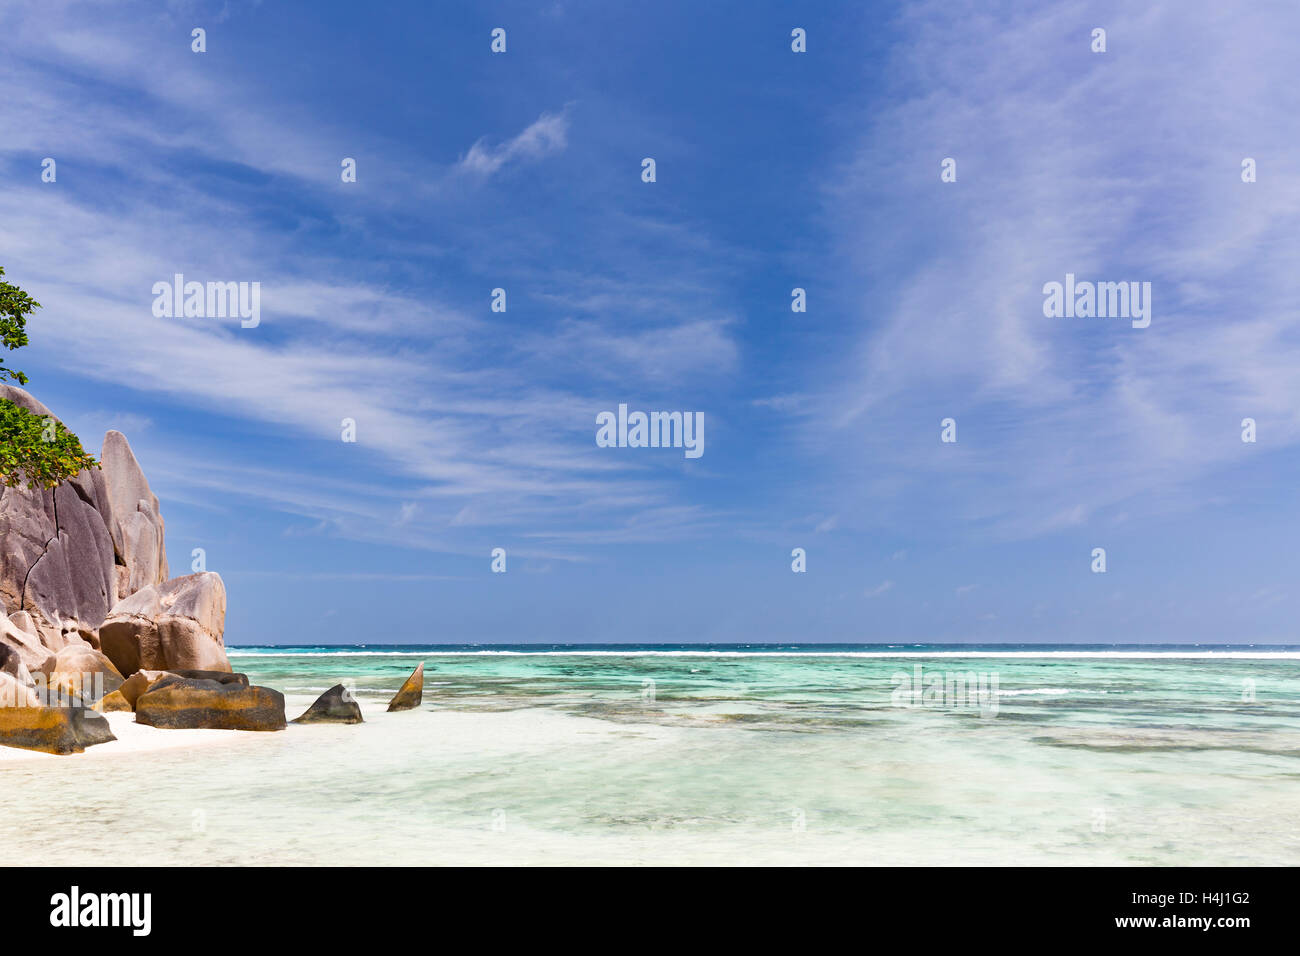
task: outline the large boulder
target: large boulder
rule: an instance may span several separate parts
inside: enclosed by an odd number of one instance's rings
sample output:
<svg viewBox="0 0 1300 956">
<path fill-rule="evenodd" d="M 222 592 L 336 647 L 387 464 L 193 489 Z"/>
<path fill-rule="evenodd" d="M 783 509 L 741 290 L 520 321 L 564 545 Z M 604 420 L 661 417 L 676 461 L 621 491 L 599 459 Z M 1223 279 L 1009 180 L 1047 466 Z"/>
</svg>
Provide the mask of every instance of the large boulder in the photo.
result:
<svg viewBox="0 0 1300 956">
<path fill-rule="evenodd" d="M 275 731 L 285 729 L 284 696 L 277 691 L 266 687 L 250 686 L 233 679 L 226 682 L 169 675 L 153 683 L 135 702 L 136 722 L 165 729 L 228 729 L 258 731 Z"/>
<path fill-rule="evenodd" d="M 220 684 L 244 688 L 250 686 L 246 674 L 224 671 L 182 669 L 177 671 L 155 670 L 140 670 L 130 676 L 117 690 L 130 709 L 134 710 L 139 698 L 150 689 L 164 679 L 177 677 L 193 680 L 211 681 Z"/>
<path fill-rule="evenodd" d="M 388 712 L 401 711 L 418 708 L 422 701 L 424 665 L 422 661 L 403 684 L 388 706 Z"/>
<path fill-rule="evenodd" d="M 118 689 L 125 682 L 120 672 L 104 654 L 85 644 L 69 644 L 57 654 L 48 682 L 49 689 L 53 693 L 80 698 L 88 703 L 93 703 L 105 695 Z"/>
<path fill-rule="evenodd" d="M 0 596 L 8 610 L 29 610 L 42 634 L 48 629 L 58 631 L 64 619 L 73 618 L 94 628 L 117 599 L 114 549 L 109 532 L 112 508 L 104 478 L 98 469 L 88 469 L 54 489 L 30 488 L 23 482 L 0 491 Z M 58 420 L 48 408 L 18 387 L 0 384 L 0 398 L 43 418 Z"/>
<path fill-rule="evenodd" d="M 142 669 L 157 670 L 197 669 L 227 672 L 231 670 L 223 642 L 226 595 L 221 577 L 213 572 L 201 572 L 150 585 L 118 602 L 99 628 L 100 647 L 121 673 L 130 674 Z"/>
<path fill-rule="evenodd" d="M 241 673 L 199 670 L 182 670 L 178 672 L 159 670 L 141 670 L 131 675 L 118 689 L 132 711 L 139 697 L 153 685 L 167 676 L 178 676 L 199 679 L 215 680 L 219 683 L 234 683 L 247 688 L 248 682 L 247 676 Z"/>
<path fill-rule="evenodd" d="M 123 581 L 116 598 L 125 597 L 151 585 L 161 584 L 169 578 L 164 539 L 164 525 L 158 502 L 124 435 L 111 429 L 105 436 L 100 457 L 101 468 L 109 506 L 105 516 L 113 547 L 121 560 L 118 572 Z"/>
<path fill-rule="evenodd" d="M 13 707 L 0 707 L 0 745 L 22 748 L 56 754 L 81 753 L 86 747 L 116 739 L 104 717 L 80 707 L 17 706 Z"/>
<path fill-rule="evenodd" d="M 121 676 L 143 668 L 230 671 L 224 648 L 225 588 L 217 574 L 203 574 L 168 580 L 163 523 L 157 499 L 123 434 L 111 430 L 105 436 L 98 467 L 83 471 L 54 489 L 28 489 L 24 483 L 0 489 L 0 644 L 13 650 L 30 674 L 53 675 L 56 655 L 74 645 L 102 650 Z M 23 389 L 0 384 L 0 400 L 11 402 L 42 418 L 59 419 Z M 101 643 L 100 627 L 108 624 L 112 650 Z"/>
<path fill-rule="evenodd" d="M 36 644 L 56 652 L 71 642 L 69 628 L 93 646 L 95 630 L 115 604 L 143 586 L 162 583 L 168 577 L 161 518 L 155 498 L 125 438 L 118 432 L 107 433 L 101 455 L 102 466 L 85 470 L 54 489 L 28 488 L 24 482 L 0 490 L 0 604 L 11 611 L 16 628 L 36 634 Z M 58 420 L 49 409 L 21 388 L 0 384 L 0 398 L 43 418 Z M 19 614 L 30 619 L 31 628 L 18 621 Z M 0 634 L 0 643 L 11 643 L 7 634 Z"/>
<path fill-rule="evenodd" d="M 354 724 L 363 722 L 362 714 L 358 703 L 349 690 L 342 684 L 336 684 L 319 697 L 302 715 L 292 722 L 301 724 L 318 723 L 333 723 Z"/>
<path fill-rule="evenodd" d="M 219 683 L 248 687 L 249 682 L 246 674 L 237 672 L 212 670 L 192 669 L 178 669 L 167 673 L 187 679 L 215 681 Z"/>
<path fill-rule="evenodd" d="M 52 533 L 43 551 L 29 566 L 21 608 L 38 613 L 47 628 L 65 631 L 64 621 L 71 619 L 81 625 L 92 629 L 102 620 L 116 600 L 116 577 L 113 545 L 99 507 L 103 505 L 102 481 L 94 470 L 81 474 L 49 492 L 52 503 Z"/>
</svg>

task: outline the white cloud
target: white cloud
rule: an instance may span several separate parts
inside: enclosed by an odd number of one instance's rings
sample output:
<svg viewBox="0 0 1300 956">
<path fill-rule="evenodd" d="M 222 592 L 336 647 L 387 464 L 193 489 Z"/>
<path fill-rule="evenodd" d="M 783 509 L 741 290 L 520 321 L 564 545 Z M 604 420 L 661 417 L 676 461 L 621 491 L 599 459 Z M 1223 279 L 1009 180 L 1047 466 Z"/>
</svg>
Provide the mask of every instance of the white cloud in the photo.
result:
<svg viewBox="0 0 1300 956">
<path fill-rule="evenodd" d="M 457 165 L 461 170 L 486 177 L 495 173 L 508 163 L 534 161 L 563 151 L 567 144 L 568 119 L 566 113 L 543 113 L 539 118 L 513 138 L 494 147 L 488 146 L 483 138 L 475 142 Z"/>
<path fill-rule="evenodd" d="M 1107 16 L 1111 53 L 1089 54 L 1090 16 L 1062 5 L 993 20 L 980 4 L 942 3 L 911 10 L 897 24 L 905 37 L 888 69 L 901 94 L 896 106 L 869 116 L 869 132 L 845 158 L 828 188 L 827 212 L 843 244 L 836 271 L 859 279 L 861 333 L 821 395 L 816 444 L 847 449 L 839 464 L 852 475 L 870 466 L 886 496 L 900 496 L 899 521 L 922 510 L 980 533 L 1017 537 L 1077 526 L 1138 495 L 1147 508 L 1195 508 L 1206 496 L 1195 484 L 1244 460 L 1237 424 L 1247 414 L 1268 422 L 1271 449 L 1300 442 L 1300 317 L 1293 308 L 1300 291 L 1300 165 L 1288 132 L 1296 104 L 1293 51 L 1281 39 L 1300 25 L 1295 13 L 1269 6 L 1227 12 L 1211 2 L 1167 2 L 1115 9 Z M 1152 281 L 1155 311 L 1150 329 L 1133 330 L 1127 322 L 1043 318 L 1041 285 L 1070 271 L 1083 278 Z M 1269 176 L 1250 186 L 1239 181 L 1240 159 L 1260 156 Z M 939 418 L 950 415 L 959 421 L 959 443 L 939 444 Z M 858 523 L 882 509 L 854 487 Z M 958 182 L 940 183 L 940 159 L 957 158 Z M 913 479 L 905 489 L 885 480 L 904 473 Z M 1261 94 L 1285 88 L 1282 100 Z"/>
<path fill-rule="evenodd" d="M 593 415 L 605 399 L 592 396 L 589 375 L 601 367 L 625 383 L 678 379 L 671 352 L 681 348 L 686 371 L 734 369 L 738 355 L 724 319 L 675 319 L 659 335 L 616 329 L 617 315 L 567 326 L 574 348 L 567 354 L 545 336 L 520 335 L 504 349 L 499 325 L 440 301 L 424 284 L 373 283 L 350 257 L 335 259 L 266 226 L 261 212 L 213 183 L 157 160 L 170 150 L 300 178 L 325 210 L 338 204 L 337 142 L 356 142 L 276 109 L 228 77 L 219 83 L 195 68 L 186 44 L 169 69 L 138 70 L 140 47 L 149 41 L 123 28 L 108 7 L 85 19 L 65 9 L 17 5 L 0 14 L 0 30 L 27 48 L 27 57 L 0 63 L 0 79 L 32 97 L 0 97 L 0 124 L 17 132 L 0 145 L 0 158 L 57 147 L 60 183 L 21 182 L 0 193 L 0 218 L 9 237 L 4 263 L 14 279 L 46 305 L 31 321 L 30 365 L 75 369 L 76 376 L 142 392 L 160 427 L 148 436 L 151 479 L 181 499 L 212 509 L 214 494 L 240 496 L 307 519 L 330 534 L 447 551 L 473 550 L 466 537 L 479 524 L 513 522 L 558 541 L 653 540 L 696 533 L 708 512 L 675 506 L 673 488 L 632 457 L 600 455 L 591 438 Z M 262 327 L 250 331 L 217 319 L 159 319 L 151 315 L 152 284 L 177 272 L 201 280 L 259 281 L 262 288 Z M 468 166 L 483 174 L 564 149 L 568 118 L 547 113 L 508 143 L 471 150 Z M 201 431 L 186 435 L 184 448 L 166 445 L 178 415 L 218 414 L 250 434 L 245 447 L 216 446 Z M 313 439 L 347 453 L 334 457 L 335 475 L 260 460 L 268 441 L 287 443 L 283 459 Z M 450 170 L 370 138 L 372 149 L 407 172 L 389 181 L 385 195 L 404 195 L 407 180 L 445 181 Z M 63 160 L 91 156 L 121 183 L 111 196 L 66 187 L 78 164 Z M 539 545 L 520 554 L 574 560 L 572 551 Z M 358 444 L 339 443 L 340 420 L 357 420 Z M 98 414 L 82 416 L 88 433 L 114 426 Z M 31 387 L 58 408 L 58 398 L 38 375 Z M 434 217 L 437 189 L 414 191 Z M 333 480 L 364 467 L 371 478 L 363 483 Z M 551 386 L 537 371 L 573 372 Z M 456 520 L 469 512 L 487 514 L 486 521 Z M 622 275 L 604 291 L 626 290 Z M 98 83 L 121 94 L 95 96 Z M 123 429 L 140 445 L 139 428 Z M 185 124 L 169 123 L 183 109 Z"/>
</svg>

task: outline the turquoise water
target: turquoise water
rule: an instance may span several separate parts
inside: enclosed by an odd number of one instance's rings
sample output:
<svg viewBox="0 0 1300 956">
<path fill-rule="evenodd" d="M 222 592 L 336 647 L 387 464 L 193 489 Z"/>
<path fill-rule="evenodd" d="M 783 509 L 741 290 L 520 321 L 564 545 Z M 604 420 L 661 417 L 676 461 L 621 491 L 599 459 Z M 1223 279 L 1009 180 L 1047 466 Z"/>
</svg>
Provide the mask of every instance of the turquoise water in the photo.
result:
<svg viewBox="0 0 1300 956">
<path fill-rule="evenodd" d="M 49 761 L 0 769 L 6 793 L 24 805 L 77 807 L 52 837 L 0 824 L 6 844 L 33 842 L 46 862 L 91 862 L 105 828 L 169 863 L 616 863 L 1229 864 L 1300 863 L 1300 648 L 982 647 L 521 647 L 231 648 L 233 667 L 287 694 L 293 717 L 336 681 L 352 685 L 368 721 L 355 727 L 303 727 L 175 752 L 130 754 L 108 761 Z M 383 705 L 419 661 L 426 665 L 424 706 L 417 712 L 386 714 Z"/>
</svg>

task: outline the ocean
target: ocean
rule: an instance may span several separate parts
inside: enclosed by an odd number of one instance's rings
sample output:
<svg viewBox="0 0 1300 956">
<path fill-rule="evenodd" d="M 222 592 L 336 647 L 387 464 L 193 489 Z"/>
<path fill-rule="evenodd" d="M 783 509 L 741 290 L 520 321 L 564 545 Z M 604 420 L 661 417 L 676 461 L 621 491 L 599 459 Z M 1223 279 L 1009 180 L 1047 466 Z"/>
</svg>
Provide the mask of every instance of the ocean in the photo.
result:
<svg viewBox="0 0 1300 956">
<path fill-rule="evenodd" d="M 1300 862 L 1300 646 L 831 645 L 523 645 L 231 647 L 232 667 L 285 693 L 291 719 L 335 682 L 353 687 L 367 722 L 356 726 L 305 726 L 155 753 L 19 762 L 0 767 L 8 807 L 0 836 L 13 854 L 31 853 L 45 864 L 550 864 L 1293 865 Z M 421 710 L 388 715 L 385 702 L 421 660 L 427 669 Z M 33 826 L 24 806 L 58 824 Z"/>
</svg>

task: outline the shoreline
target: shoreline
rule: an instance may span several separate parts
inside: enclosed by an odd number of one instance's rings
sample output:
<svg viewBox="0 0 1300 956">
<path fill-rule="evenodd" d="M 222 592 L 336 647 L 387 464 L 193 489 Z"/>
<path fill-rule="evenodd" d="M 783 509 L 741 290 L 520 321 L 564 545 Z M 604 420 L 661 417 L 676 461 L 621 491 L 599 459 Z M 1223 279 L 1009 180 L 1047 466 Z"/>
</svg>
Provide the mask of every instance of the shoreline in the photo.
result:
<svg viewBox="0 0 1300 956">
<path fill-rule="evenodd" d="M 178 749 L 186 750 L 253 737 L 274 737 L 276 733 L 255 731 L 214 729 L 168 729 L 137 723 L 133 712 L 113 712 L 102 715 L 109 723 L 116 740 L 89 746 L 82 753 L 66 754 L 53 754 L 18 747 L 0 746 L 0 768 L 17 763 L 29 761 L 48 761 L 63 762 L 73 758 L 94 756 L 112 759 L 129 754 L 146 754 Z"/>
</svg>

